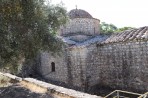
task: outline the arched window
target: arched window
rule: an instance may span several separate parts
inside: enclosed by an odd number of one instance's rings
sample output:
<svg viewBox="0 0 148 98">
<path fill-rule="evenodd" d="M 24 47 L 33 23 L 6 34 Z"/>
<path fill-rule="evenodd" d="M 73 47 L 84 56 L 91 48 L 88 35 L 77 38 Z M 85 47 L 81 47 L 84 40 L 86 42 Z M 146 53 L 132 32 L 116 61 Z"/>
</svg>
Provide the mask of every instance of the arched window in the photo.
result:
<svg viewBox="0 0 148 98">
<path fill-rule="evenodd" d="M 33 75 L 31 74 L 29 74 L 29 77 L 33 77 Z"/>
<path fill-rule="evenodd" d="M 51 71 L 54 72 L 55 72 L 55 63 L 53 61 L 51 64 Z"/>
</svg>

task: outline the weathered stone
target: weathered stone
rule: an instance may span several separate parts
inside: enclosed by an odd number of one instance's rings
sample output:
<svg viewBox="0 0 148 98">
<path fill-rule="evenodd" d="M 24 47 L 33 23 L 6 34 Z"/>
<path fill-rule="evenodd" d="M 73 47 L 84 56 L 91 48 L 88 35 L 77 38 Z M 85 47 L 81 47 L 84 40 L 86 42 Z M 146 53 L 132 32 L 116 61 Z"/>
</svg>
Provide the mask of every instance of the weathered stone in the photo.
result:
<svg viewBox="0 0 148 98">
<path fill-rule="evenodd" d="M 122 33 L 117 33 L 110 36 L 105 36 L 99 35 L 99 20 L 90 17 L 78 16 L 80 17 L 70 19 L 70 20 L 65 27 L 62 27 L 60 33 L 59 33 L 66 46 L 62 51 L 60 55 L 51 55 L 51 53 L 43 52 L 41 53 L 39 61 L 41 62 L 38 68 L 41 75 L 46 79 L 54 82 L 52 83 L 59 83 L 59 85 L 63 83 L 69 87 L 74 89 L 79 88 L 79 90 L 87 91 L 96 85 L 104 86 L 115 89 L 133 90 L 138 91 L 148 91 L 148 41 L 147 37 L 148 31 L 148 27 L 142 27 L 138 29 L 134 29 L 121 32 Z M 54 67 L 52 67 L 53 62 L 55 65 L 55 69 L 53 72 Z M 88 16 L 90 15 L 86 13 Z"/>
</svg>

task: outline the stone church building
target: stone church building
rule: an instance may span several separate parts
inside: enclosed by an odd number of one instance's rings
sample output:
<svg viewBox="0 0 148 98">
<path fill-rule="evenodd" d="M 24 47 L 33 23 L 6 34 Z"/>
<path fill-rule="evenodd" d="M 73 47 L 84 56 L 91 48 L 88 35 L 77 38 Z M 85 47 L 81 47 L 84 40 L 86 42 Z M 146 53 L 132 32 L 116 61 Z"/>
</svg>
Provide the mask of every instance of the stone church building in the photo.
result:
<svg viewBox="0 0 148 98">
<path fill-rule="evenodd" d="M 83 10 L 79 9 L 72 9 L 68 14 L 70 18 L 66 25 L 62 26 L 57 36 L 64 42 L 65 46 L 64 46 L 60 55 L 52 55 L 46 52 L 40 54 L 40 59 L 39 71 L 43 78 L 59 83 L 63 83 L 70 86 L 74 88 L 78 88 L 82 90 L 88 89 L 96 85 L 100 85 L 105 86 L 116 89 L 135 90 L 148 91 L 148 27 L 143 27 L 136 29 L 127 30 L 123 32 L 117 33 L 110 35 L 104 35 L 100 34 L 100 20 L 92 17 L 89 13 Z"/>
</svg>

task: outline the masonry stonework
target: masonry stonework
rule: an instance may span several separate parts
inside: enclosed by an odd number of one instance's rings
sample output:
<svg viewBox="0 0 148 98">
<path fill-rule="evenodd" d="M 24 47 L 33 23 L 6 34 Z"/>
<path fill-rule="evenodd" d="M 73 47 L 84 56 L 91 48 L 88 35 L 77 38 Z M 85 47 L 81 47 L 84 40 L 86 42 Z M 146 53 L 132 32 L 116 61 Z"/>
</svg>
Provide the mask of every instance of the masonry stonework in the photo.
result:
<svg viewBox="0 0 148 98">
<path fill-rule="evenodd" d="M 100 30 L 99 29 L 99 25 L 100 21 L 98 19 L 90 18 L 81 18 L 83 19 L 79 18 L 74 18 L 76 19 L 69 20 L 69 21 L 66 25 L 62 27 L 60 34 L 63 35 L 76 33 L 88 35 L 97 35 L 101 32 L 99 32 Z M 78 25 L 75 25 L 76 24 Z"/>
<path fill-rule="evenodd" d="M 41 76 L 42 74 L 43 78 L 48 79 L 54 81 L 58 81 L 62 82 L 67 83 L 67 78 L 68 80 L 67 73 L 68 75 L 67 70 L 68 70 L 67 67 L 65 56 L 62 52 L 60 55 L 53 55 L 47 52 L 42 52 L 40 55 L 40 60 L 41 60 L 39 68 L 40 70 L 39 69 Z M 53 73 L 52 68 L 52 63 L 56 64 L 55 65 L 55 70 Z"/>
<path fill-rule="evenodd" d="M 39 68 L 40 70 L 40 74 L 45 78 L 53 81 L 60 82 L 64 83 L 70 87 L 75 87 L 80 88 L 80 90 L 86 91 L 92 87 L 96 85 L 106 86 L 115 89 L 131 90 L 138 91 L 148 91 L 148 27 L 142 27 L 137 29 L 133 29 L 110 35 L 99 35 L 99 20 L 95 19 L 88 13 L 86 11 L 75 9 L 70 12 L 70 22 L 66 26 L 61 29 L 60 36 L 61 40 L 64 42 L 66 47 L 62 50 L 61 55 L 54 55 L 54 56 L 49 53 L 45 52 L 41 53 L 40 58 L 40 64 Z M 51 64 L 53 61 L 55 64 L 55 70 L 53 73 Z"/>
<path fill-rule="evenodd" d="M 98 84 L 101 85 L 108 86 L 112 88 L 119 89 L 117 88 L 128 90 L 139 90 L 144 91 L 148 90 L 148 67 L 148 42 L 146 41 L 136 41 L 138 42 L 133 42 L 119 43 L 109 44 L 101 46 L 97 46 L 97 49 L 90 53 L 93 55 L 89 55 L 90 61 L 92 62 L 88 62 L 88 65 L 92 65 L 94 69 L 91 71 L 89 72 L 94 72 L 95 69 L 97 69 L 95 73 L 98 75 Z M 90 76 L 96 76 L 91 74 Z M 97 77 L 93 78 L 94 79 Z M 95 79 L 94 82 L 96 81 Z"/>
</svg>

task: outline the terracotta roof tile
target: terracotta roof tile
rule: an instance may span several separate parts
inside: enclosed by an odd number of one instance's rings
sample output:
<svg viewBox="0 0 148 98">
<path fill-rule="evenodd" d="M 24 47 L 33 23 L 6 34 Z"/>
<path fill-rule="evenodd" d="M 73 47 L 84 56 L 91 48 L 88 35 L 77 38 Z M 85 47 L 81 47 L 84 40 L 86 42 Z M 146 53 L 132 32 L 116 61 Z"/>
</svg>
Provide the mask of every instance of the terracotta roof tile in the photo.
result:
<svg viewBox="0 0 148 98">
<path fill-rule="evenodd" d="M 142 27 L 138 29 L 135 29 L 127 30 L 117 34 L 114 34 L 109 37 L 104 41 L 103 40 L 102 44 L 109 43 L 118 42 L 122 42 L 136 40 L 148 39 L 148 27 L 146 26 L 147 27 Z"/>
<path fill-rule="evenodd" d="M 148 40 L 148 27 L 142 27 L 138 29 L 134 29 L 128 30 L 118 33 L 113 34 L 109 36 L 110 35 L 103 35 L 105 36 L 101 35 L 97 36 L 93 38 L 87 40 L 83 42 L 77 42 L 73 41 L 68 37 L 62 37 L 62 40 L 66 43 L 70 45 L 74 45 L 69 48 L 76 47 L 83 47 L 87 46 L 91 44 L 97 43 L 98 44 L 102 44 L 115 43 L 128 41 L 137 40 L 141 40 L 145 39 L 143 40 Z"/>
</svg>

